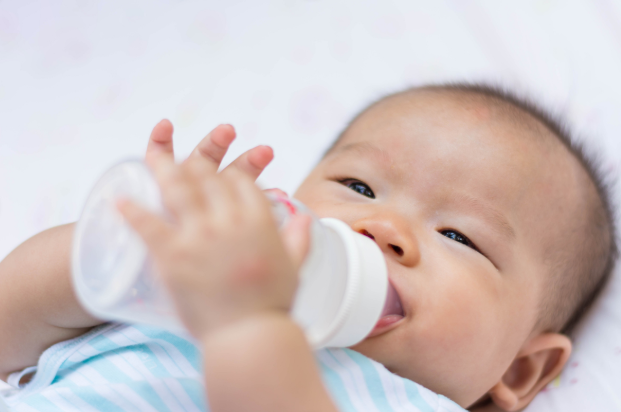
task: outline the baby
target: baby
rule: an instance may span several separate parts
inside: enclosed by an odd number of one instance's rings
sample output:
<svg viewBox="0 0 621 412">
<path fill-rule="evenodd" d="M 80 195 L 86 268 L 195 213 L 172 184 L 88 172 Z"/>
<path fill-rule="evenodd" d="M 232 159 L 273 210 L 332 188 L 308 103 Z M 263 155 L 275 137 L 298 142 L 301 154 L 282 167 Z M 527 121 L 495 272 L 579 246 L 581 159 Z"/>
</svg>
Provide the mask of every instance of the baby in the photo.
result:
<svg viewBox="0 0 621 412">
<path fill-rule="evenodd" d="M 389 277 L 403 309 L 382 318 L 369 337 L 351 349 L 385 366 L 390 372 L 445 396 L 462 407 L 478 411 L 523 409 L 545 385 L 559 374 L 571 352 L 570 331 L 608 279 L 617 252 L 610 203 L 601 180 L 580 149 L 571 144 L 563 129 L 539 110 L 496 89 L 469 85 L 447 85 L 417 88 L 391 95 L 371 105 L 354 119 L 294 194 L 319 216 L 341 218 L 354 230 L 373 238 L 386 256 Z M 299 328 L 286 315 L 295 287 L 295 272 L 305 254 L 307 221 L 295 219 L 282 235 L 278 235 L 265 200 L 248 177 L 255 178 L 271 160 L 271 150 L 262 146 L 245 153 L 220 175 L 214 173 L 234 135 L 226 125 L 215 129 L 182 166 L 173 165 L 169 123 L 159 123 L 152 136 L 148 158 L 161 187 L 166 206 L 175 218 L 175 225 L 128 202 L 119 203 L 120 210 L 145 240 L 190 332 L 203 350 L 205 378 L 212 410 L 337 410 Z M 0 369 L 0 379 L 33 363 L 49 345 L 81 335 L 99 322 L 82 312 L 71 292 L 67 262 L 71 233 L 67 227 L 38 235 L 13 251 L 0 265 Z"/>
</svg>

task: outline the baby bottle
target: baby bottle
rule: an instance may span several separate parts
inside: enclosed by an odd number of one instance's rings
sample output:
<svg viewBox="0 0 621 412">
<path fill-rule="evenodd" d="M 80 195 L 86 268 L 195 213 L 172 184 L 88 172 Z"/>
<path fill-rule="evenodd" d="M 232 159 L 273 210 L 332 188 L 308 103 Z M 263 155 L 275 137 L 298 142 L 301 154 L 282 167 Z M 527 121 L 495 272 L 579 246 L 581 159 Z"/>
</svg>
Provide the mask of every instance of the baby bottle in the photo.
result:
<svg viewBox="0 0 621 412">
<path fill-rule="evenodd" d="M 75 231 L 72 253 L 72 278 L 77 297 L 86 310 L 98 318 L 117 321 L 148 324 L 176 331 L 184 330 L 165 287 L 160 282 L 144 242 L 125 221 L 116 208 L 116 199 L 128 198 L 154 212 L 165 215 L 158 187 L 147 166 L 140 161 L 125 161 L 111 168 L 98 181 L 88 197 Z M 382 252 L 373 240 L 352 230 L 342 221 L 331 218 L 317 219 L 306 207 L 296 200 L 268 194 L 275 220 L 281 228 L 292 215 L 302 213 L 312 215 L 310 247 L 299 273 L 299 283 L 290 314 L 305 332 L 309 342 L 314 348 L 351 346 L 363 340 L 372 330 L 381 316 L 389 287 L 386 266 Z"/>
</svg>

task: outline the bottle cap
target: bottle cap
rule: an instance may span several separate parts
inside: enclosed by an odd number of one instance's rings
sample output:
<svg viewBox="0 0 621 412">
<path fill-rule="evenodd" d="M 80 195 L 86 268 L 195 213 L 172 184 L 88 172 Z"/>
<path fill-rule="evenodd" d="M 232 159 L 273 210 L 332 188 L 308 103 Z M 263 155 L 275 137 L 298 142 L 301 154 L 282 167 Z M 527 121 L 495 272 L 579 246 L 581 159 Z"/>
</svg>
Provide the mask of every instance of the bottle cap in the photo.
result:
<svg viewBox="0 0 621 412">
<path fill-rule="evenodd" d="M 356 344 L 363 340 L 372 330 L 380 317 L 385 303 L 388 287 L 388 280 L 386 264 L 383 254 L 377 244 L 371 239 L 352 230 L 346 223 L 334 218 L 322 218 L 321 223 L 327 228 L 335 232 L 343 243 L 347 262 L 347 277 L 340 305 L 333 318 L 332 322 L 321 330 L 306 331 L 314 348 L 329 347 L 348 347 Z"/>
</svg>

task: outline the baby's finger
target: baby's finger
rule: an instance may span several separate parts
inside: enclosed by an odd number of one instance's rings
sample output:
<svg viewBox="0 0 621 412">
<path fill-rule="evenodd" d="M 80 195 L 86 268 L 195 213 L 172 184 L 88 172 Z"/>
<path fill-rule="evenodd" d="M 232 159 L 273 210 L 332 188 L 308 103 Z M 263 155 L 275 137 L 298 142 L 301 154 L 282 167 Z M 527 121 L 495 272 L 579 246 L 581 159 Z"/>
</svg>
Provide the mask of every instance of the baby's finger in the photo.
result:
<svg viewBox="0 0 621 412">
<path fill-rule="evenodd" d="M 288 199 L 289 197 L 287 193 L 282 190 L 278 188 L 269 188 L 271 189 L 266 189 L 262 192 L 272 195 L 273 195 L 279 198 Z"/>
<path fill-rule="evenodd" d="M 172 236 L 174 229 L 172 225 L 156 214 L 146 209 L 127 199 L 122 199 L 117 202 L 117 209 L 126 220 L 132 228 L 136 231 L 146 244 L 149 249 L 155 253 L 161 250 Z"/>
<path fill-rule="evenodd" d="M 241 206 L 231 182 L 224 179 L 219 175 L 214 175 L 203 179 L 202 183 L 203 191 L 203 200 L 210 214 L 210 221 L 222 223 L 229 222 L 234 217 Z"/>
<path fill-rule="evenodd" d="M 274 156 L 272 148 L 264 145 L 255 147 L 245 152 L 224 169 L 222 173 L 235 169 L 239 170 L 254 180 L 260 175 L 268 164 L 273 160 Z"/>
<path fill-rule="evenodd" d="M 219 174 L 220 178 L 234 194 L 232 196 L 239 202 L 241 207 L 246 207 L 254 213 L 265 211 L 269 208 L 267 200 L 265 196 L 262 192 L 256 185 L 253 178 L 237 168 L 232 168 L 225 173 Z"/>
<path fill-rule="evenodd" d="M 164 155 L 174 159 L 173 142 L 172 138 L 173 132 L 173 127 L 170 121 L 166 119 L 162 119 L 153 129 L 148 144 L 145 157 L 145 160 L 149 165 L 152 161 L 154 156 L 160 155 Z"/>
<path fill-rule="evenodd" d="M 162 194 L 162 200 L 165 208 L 177 218 L 181 224 L 185 221 L 196 219 L 202 212 L 205 204 L 202 197 L 200 184 L 194 177 L 189 175 L 183 168 L 175 164 L 174 160 L 162 155 L 153 156 L 151 167 Z"/>
<path fill-rule="evenodd" d="M 209 171 L 215 173 L 219 166 L 229 147 L 236 135 L 233 126 L 226 124 L 218 126 L 202 139 L 184 163 L 196 163 L 202 166 L 207 166 Z"/>
<path fill-rule="evenodd" d="M 299 214 L 292 216 L 292 218 L 281 232 L 282 239 L 296 270 L 299 270 L 309 250 L 310 244 L 310 230 L 311 218 L 307 215 Z"/>
</svg>

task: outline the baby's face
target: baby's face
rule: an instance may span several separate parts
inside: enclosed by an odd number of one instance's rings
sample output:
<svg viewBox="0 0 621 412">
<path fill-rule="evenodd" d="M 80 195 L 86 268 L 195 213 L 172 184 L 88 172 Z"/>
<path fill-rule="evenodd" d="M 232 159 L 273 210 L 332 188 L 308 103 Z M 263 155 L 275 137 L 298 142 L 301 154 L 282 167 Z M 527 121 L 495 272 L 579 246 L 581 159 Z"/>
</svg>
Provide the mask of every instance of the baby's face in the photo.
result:
<svg viewBox="0 0 621 412">
<path fill-rule="evenodd" d="M 382 363 L 390 370 L 449 397 L 464 407 L 471 405 L 501 379 L 526 340 L 535 333 L 544 280 L 549 273 L 545 258 L 558 229 L 554 223 L 567 216 L 562 204 L 572 199 L 572 189 L 563 188 L 563 171 L 572 170 L 571 160 L 555 147 L 521 135 L 506 123 L 495 121 L 486 105 L 460 102 L 450 97 L 422 91 L 418 96 L 393 98 L 371 109 L 355 121 L 338 144 L 307 177 L 294 196 L 322 217 L 335 217 L 348 223 L 354 230 L 372 236 L 385 254 L 390 281 L 400 297 L 403 310 L 382 320 L 383 324 L 354 349 Z"/>
</svg>

